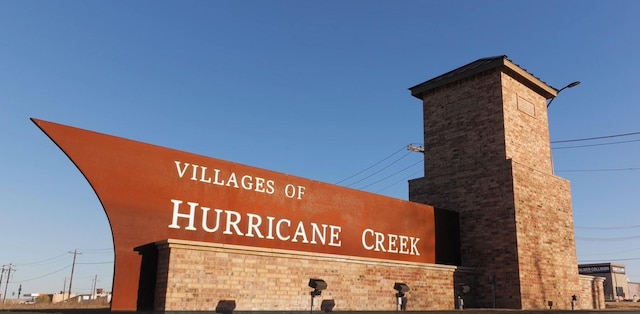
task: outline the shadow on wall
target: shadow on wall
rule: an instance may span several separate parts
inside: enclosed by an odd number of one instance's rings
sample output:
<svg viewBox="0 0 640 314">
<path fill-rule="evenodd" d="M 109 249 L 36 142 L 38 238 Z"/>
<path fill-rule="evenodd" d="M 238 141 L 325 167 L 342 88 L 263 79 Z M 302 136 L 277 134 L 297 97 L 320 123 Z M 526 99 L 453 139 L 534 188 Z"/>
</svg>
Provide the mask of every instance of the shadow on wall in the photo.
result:
<svg viewBox="0 0 640 314">
<path fill-rule="evenodd" d="M 232 314 L 236 307 L 236 303 L 235 300 L 220 300 L 217 305 L 215 311 L 216 313 L 227 314 Z"/>
<path fill-rule="evenodd" d="M 137 299 L 137 311 L 153 311 L 154 307 L 154 300 L 156 289 L 158 254 L 157 246 L 153 243 L 134 248 L 134 250 L 138 252 L 142 257 L 139 274 L 139 283 Z"/>
</svg>

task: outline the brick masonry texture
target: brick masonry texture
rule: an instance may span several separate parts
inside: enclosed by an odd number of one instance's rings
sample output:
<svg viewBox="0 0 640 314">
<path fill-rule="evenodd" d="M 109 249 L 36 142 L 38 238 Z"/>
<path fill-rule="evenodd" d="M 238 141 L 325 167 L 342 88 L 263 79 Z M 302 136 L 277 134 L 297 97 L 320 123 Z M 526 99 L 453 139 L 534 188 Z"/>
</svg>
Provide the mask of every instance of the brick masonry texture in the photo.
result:
<svg viewBox="0 0 640 314">
<path fill-rule="evenodd" d="M 394 282 L 404 282 L 412 289 L 406 294 L 408 298 L 408 310 L 431 309 L 454 309 L 454 273 L 457 267 L 415 263 L 395 262 L 318 254 L 304 254 L 288 251 L 253 248 L 176 240 L 169 240 L 158 244 L 159 259 L 156 289 L 155 309 L 159 311 L 214 311 L 220 300 L 235 300 L 237 311 L 276 311 L 280 310 L 301 311 L 310 310 L 311 300 L 308 284 L 310 278 L 324 279 L 329 285 L 315 301 L 314 311 L 319 311 L 322 300 L 335 300 L 335 311 L 347 310 L 392 311 L 396 309 Z M 458 278 L 464 278 L 465 272 L 459 271 Z"/>
<path fill-rule="evenodd" d="M 580 288 L 579 289 L 580 293 L 575 295 L 579 298 L 576 303 L 575 309 L 605 309 L 605 300 L 603 286 L 604 278 L 600 277 L 579 275 Z"/>
<path fill-rule="evenodd" d="M 527 87 L 528 82 L 516 79 L 510 70 L 498 67 L 426 92 L 423 97 L 425 161 L 425 177 L 410 181 L 410 200 L 460 212 L 461 252 L 462 265 L 476 269 L 474 290 L 476 306 L 489 307 L 493 306 L 495 290 L 495 305 L 500 308 L 546 309 L 549 301 L 554 301 L 554 309 L 571 309 L 571 295 L 579 295 L 588 300 L 600 299 L 590 293 L 599 289 L 579 282 L 569 182 L 553 174 L 545 98 Z M 495 276 L 495 287 L 491 286 L 490 276 Z M 599 306 L 599 302 L 585 302 Z"/>
</svg>

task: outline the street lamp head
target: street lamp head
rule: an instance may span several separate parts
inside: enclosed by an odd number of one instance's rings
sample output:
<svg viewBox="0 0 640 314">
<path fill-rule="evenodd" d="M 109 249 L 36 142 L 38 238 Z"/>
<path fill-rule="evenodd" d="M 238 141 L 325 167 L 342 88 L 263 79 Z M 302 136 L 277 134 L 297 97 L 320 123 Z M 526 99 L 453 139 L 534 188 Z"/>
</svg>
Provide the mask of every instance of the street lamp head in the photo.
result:
<svg viewBox="0 0 640 314">
<path fill-rule="evenodd" d="M 547 108 L 549 108 L 549 107 L 555 98 L 559 93 L 565 89 L 574 87 L 580 84 L 582 82 L 578 81 L 575 81 L 571 83 L 558 90 L 557 91 L 556 96 L 552 98 L 551 99 L 547 104 Z"/>
<path fill-rule="evenodd" d="M 582 82 L 578 81 L 575 81 L 571 83 L 566 86 L 565 88 L 571 88 L 576 86 L 580 84 Z"/>
</svg>

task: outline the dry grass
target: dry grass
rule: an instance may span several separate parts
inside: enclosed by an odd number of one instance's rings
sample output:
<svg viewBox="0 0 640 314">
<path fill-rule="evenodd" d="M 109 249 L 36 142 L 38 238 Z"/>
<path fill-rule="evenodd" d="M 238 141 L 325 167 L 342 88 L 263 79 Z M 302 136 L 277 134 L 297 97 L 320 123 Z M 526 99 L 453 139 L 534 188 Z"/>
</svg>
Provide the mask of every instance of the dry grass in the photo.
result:
<svg viewBox="0 0 640 314">
<path fill-rule="evenodd" d="M 640 302 L 606 302 L 606 309 L 619 310 L 635 310 L 640 311 Z"/>
<path fill-rule="evenodd" d="M 104 301 L 94 301 L 92 302 L 64 302 L 52 304 L 50 303 L 24 304 L 0 304 L 0 311 L 5 310 L 37 310 L 60 309 L 109 309 L 109 304 Z"/>
</svg>

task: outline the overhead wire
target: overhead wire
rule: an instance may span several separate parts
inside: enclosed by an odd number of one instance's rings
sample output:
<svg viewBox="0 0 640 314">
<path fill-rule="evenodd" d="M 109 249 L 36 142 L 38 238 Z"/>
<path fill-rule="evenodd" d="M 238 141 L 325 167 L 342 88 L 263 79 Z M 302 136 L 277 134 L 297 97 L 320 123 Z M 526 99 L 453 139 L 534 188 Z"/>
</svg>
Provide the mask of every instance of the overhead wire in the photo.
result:
<svg viewBox="0 0 640 314">
<path fill-rule="evenodd" d="M 25 266 L 34 266 L 47 264 L 51 264 L 52 261 L 68 254 L 66 252 L 59 255 L 55 256 L 54 257 L 39 261 L 26 263 L 17 263 L 14 265 L 22 267 Z"/>
<path fill-rule="evenodd" d="M 389 178 L 401 173 L 406 170 L 424 161 L 420 160 L 416 162 L 396 172 L 392 174 L 382 178 L 367 185 L 361 187 L 358 189 L 363 189 L 383 181 Z"/>
<path fill-rule="evenodd" d="M 388 156 L 370 166 L 350 176 L 335 183 L 333 184 L 339 184 L 352 178 L 374 167 L 388 159 L 392 157 L 401 151 L 405 150 L 405 146 L 402 146 L 402 147 Z"/>
<path fill-rule="evenodd" d="M 621 261 L 636 260 L 640 260 L 640 257 L 637 257 L 633 258 L 622 258 L 618 259 L 612 258 L 614 259 L 608 258 L 610 259 L 591 260 L 580 260 L 579 263 L 589 263 L 604 262 Z"/>
<path fill-rule="evenodd" d="M 622 141 L 605 143 L 593 144 L 585 145 L 567 146 L 555 147 L 552 149 L 564 149 L 581 148 L 588 147 L 603 146 L 628 143 L 636 142 L 640 142 L 640 139 L 636 140 Z"/>
<path fill-rule="evenodd" d="M 589 256 L 609 256 L 609 257 L 615 254 L 627 253 L 640 250 L 640 248 L 634 248 L 632 249 L 626 249 L 621 251 L 607 252 L 602 252 L 593 254 L 580 254 L 578 255 Z"/>
<path fill-rule="evenodd" d="M 350 184 L 346 185 L 347 187 L 351 187 L 356 184 L 361 182 L 379 173 L 408 156 L 409 155 L 413 153 L 411 152 L 407 152 L 399 158 L 395 160 L 389 164 L 382 168 Z"/>
<path fill-rule="evenodd" d="M 640 170 L 640 168 L 613 168 L 609 169 L 579 169 L 561 170 L 557 170 L 554 172 L 603 172 L 622 171 L 635 171 Z"/>
<path fill-rule="evenodd" d="M 579 142 L 615 138 L 636 135 L 640 135 L 640 131 L 638 132 L 633 132 L 601 136 L 573 139 L 551 141 L 551 144 Z M 333 184 L 339 184 L 354 178 L 370 170 L 391 158 L 406 148 L 406 146 L 402 146 L 402 147 L 377 162 L 366 168 Z M 640 167 L 633 167 L 629 168 L 594 169 L 580 169 L 556 170 L 556 172 L 599 172 L 622 171 L 635 171 L 640 170 Z M 614 142 L 582 145 L 568 146 L 554 147 L 551 149 L 563 149 L 580 148 L 619 144 L 636 142 L 640 142 L 640 139 L 636 140 L 620 141 Z M 390 164 L 360 179 L 344 186 L 351 187 L 368 179 L 388 168 L 410 154 L 409 152 Z M 363 186 L 359 189 L 363 189 L 386 180 L 394 176 L 398 173 L 407 170 L 405 168 L 383 178 Z M 381 191 L 401 182 L 400 181 L 382 189 Z"/>
<path fill-rule="evenodd" d="M 579 229 L 587 229 L 606 230 L 610 230 L 629 229 L 640 228 L 640 225 L 631 225 L 629 226 L 620 226 L 600 227 L 579 227 L 577 226 L 574 228 Z"/>
<path fill-rule="evenodd" d="M 552 141 L 551 144 L 576 142 L 597 140 L 614 138 L 630 136 L 635 135 L 639 135 L 640 132 L 629 132 L 631 133 L 626 133 L 592 137 L 566 140 Z M 609 172 L 632 171 L 636 171 L 640 170 L 640 167 L 631 167 L 629 168 L 622 168 L 588 169 L 572 169 L 563 170 L 561 169 L 555 171 L 561 173 L 578 172 Z M 633 139 L 635 140 L 620 141 L 603 143 L 569 146 L 553 147 L 552 149 L 556 150 L 565 149 L 584 148 L 602 146 L 612 145 L 636 142 L 640 142 L 640 139 Z"/>
<path fill-rule="evenodd" d="M 622 241 L 640 239 L 640 235 L 638 236 L 619 237 L 603 238 L 581 237 L 576 237 L 577 240 L 594 241 L 606 242 L 613 241 Z"/>
<path fill-rule="evenodd" d="M 566 143 L 571 142 L 586 141 L 602 139 L 620 137 L 635 135 L 636 135 L 640 134 L 640 132 L 632 132 L 630 133 L 617 134 L 611 135 L 594 137 L 564 140 L 551 141 L 552 144 L 557 143 Z"/>
<path fill-rule="evenodd" d="M 383 188 L 376 191 L 375 192 L 375 193 L 379 193 L 383 191 L 388 189 L 397 184 L 402 183 L 411 178 L 415 178 L 415 176 L 421 173 L 423 173 L 424 170 L 420 169 L 419 171 L 414 172 L 391 184 Z"/>
<path fill-rule="evenodd" d="M 21 282 L 26 282 L 31 281 L 49 276 L 62 271 L 66 269 L 71 267 L 73 265 L 68 265 L 64 267 L 54 271 L 37 277 L 26 279 L 22 279 L 18 281 L 9 281 L 10 283 Z"/>
</svg>

